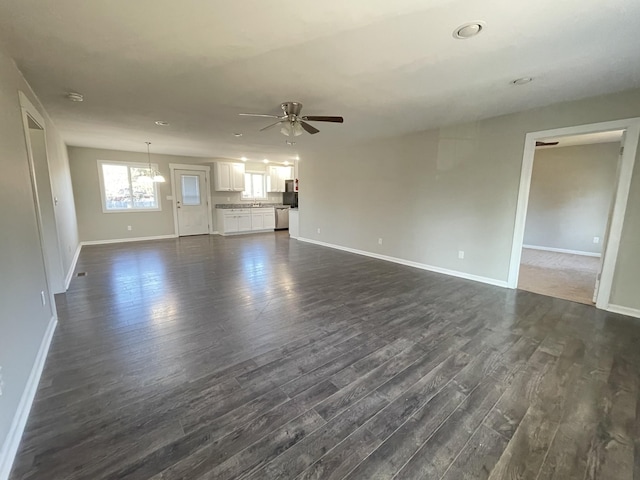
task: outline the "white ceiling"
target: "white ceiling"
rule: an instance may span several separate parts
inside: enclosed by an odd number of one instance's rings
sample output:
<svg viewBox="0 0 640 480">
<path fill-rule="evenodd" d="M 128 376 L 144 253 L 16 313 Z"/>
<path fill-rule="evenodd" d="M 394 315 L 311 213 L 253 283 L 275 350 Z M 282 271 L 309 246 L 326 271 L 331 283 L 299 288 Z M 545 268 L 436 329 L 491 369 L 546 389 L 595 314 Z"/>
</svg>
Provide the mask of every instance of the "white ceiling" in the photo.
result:
<svg viewBox="0 0 640 480">
<path fill-rule="evenodd" d="M 599 132 L 595 133 L 558 137 L 546 138 L 541 140 L 548 142 L 559 142 L 558 145 L 553 145 L 536 147 L 545 149 L 550 148 L 555 148 L 580 145 L 621 142 L 624 130 L 615 130 L 613 131 Z"/>
<path fill-rule="evenodd" d="M 488 3 L 475 0 L 326 0 L 319 2 L 292 0 L 269 1 L 259 0 L 134 0 L 9 0 L 0 2 L 0 39 L 25 75 L 70 145 L 142 151 L 149 139 L 155 152 L 188 155 L 288 159 L 311 148 L 416 131 L 436 126 L 504 114 L 546 104 L 640 86 L 640 44 L 637 33 L 640 5 L 637 0 L 540 0 L 532 1 L 494 0 Z M 296 147 L 288 147 L 277 130 L 258 132 L 269 120 L 238 117 L 239 112 L 279 113 L 279 103 L 289 100 L 304 102 L 303 115 L 344 115 L 344 125 L 315 123 L 322 133 L 298 137 Z M 480 36 L 456 41 L 451 32 L 461 23 L 482 20 L 488 25 Z M 70 90 L 85 94 L 84 103 L 71 103 L 63 95 Z M 509 81 L 522 76 L 534 76 L 534 83 L 513 87 Z M 170 121 L 170 127 L 156 127 L 154 120 Z M 235 139 L 232 132 L 242 132 L 245 136 Z"/>
</svg>

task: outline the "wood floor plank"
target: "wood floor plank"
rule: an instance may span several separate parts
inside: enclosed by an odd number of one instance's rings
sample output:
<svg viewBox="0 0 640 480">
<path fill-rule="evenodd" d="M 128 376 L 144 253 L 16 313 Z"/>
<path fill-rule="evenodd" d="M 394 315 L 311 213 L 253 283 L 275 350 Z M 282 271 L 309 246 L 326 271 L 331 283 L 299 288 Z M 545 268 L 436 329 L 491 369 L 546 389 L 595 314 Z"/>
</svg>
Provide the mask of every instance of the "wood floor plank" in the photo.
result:
<svg viewBox="0 0 640 480">
<path fill-rule="evenodd" d="M 393 478 L 402 479 L 429 478 L 440 478 L 455 459 L 503 393 L 504 387 L 502 383 L 492 379 L 488 379 L 477 387 L 440 426 L 432 436 L 420 448 Z"/>
<path fill-rule="evenodd" d="M 359 464 L 365 458 L 379 446 L 381 442 L 376 436 L 363 427 L 357 430 L 319 459 L 305 470 L 296 478 L 299 480 L 339 480 L 343 478 Z"/>
<path fill-rule="evenodd" d="M 421 408 L 390 436 L 373 452 L 368 456 L 353 470 L 344 478 L 365 480 L 372 479 L 391 479 L 413 456 L 420 448 L 437 430 L 465 399 L 465 395 L 451 384 L 449 385 L 428 401 Z"/>
<path fill-rule="evenodd" d="M 88 275 L 73 278 L 67 293 L 56 297 L 59 321 L 10 480 L 123 480 L 223 478 L 333 479 L 444 478 L 631 479 L 640 475 L 640 325 L 636 320 L 583 305 L 521 291 L 500 288 L 292 240 L 283 232 L 232 237 L 201 236 L 143 242 L 83 247 L 76 269 Z"/>
<path fill-rule="evenodd" d="M 269 463 L 263 468 L 245 478 L 254 480 L 269 478 L 294 478 L 355 431 L 389 403 L 385 397 L 374 391 L 312 433 Z"/>
</svg>

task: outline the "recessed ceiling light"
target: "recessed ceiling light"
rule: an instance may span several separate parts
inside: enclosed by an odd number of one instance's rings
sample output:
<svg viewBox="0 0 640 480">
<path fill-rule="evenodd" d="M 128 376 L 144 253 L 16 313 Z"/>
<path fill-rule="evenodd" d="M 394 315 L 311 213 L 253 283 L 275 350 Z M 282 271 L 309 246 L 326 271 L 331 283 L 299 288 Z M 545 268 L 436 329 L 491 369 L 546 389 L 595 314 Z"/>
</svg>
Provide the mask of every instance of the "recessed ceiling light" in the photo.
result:
<svg viewBox="0 0 640 480">
<path fill-rule="evenodd" d="M 298 160 L 300 160 L 300 158 L 298 154 L 295 159 Z"/>
<path fill-rule="evenodd" d="M 247 161 L 247 157 L 241 157 L 241 159 L 244 163 L 245 162 Z"/>
<path fill-rule="evenodd" d="M 241 133 L 234 133 L 232 134 L 236 137 L 241 137 L 244 135 Z"/>
<path fill-rule="evenodd" d="M 485 22 L 479 21 L 473 22 L 466 23 L 462 25 L 455 29 L 453 33 L 453 37 L 457 39 L 467 39 L 477 35 L 486 28 Z"/>
<path fill-rule="evenodd" d="M 69 92 L 68 94 L 67 92 L 66 98 L 72 101 L 77 102 L 83 102 L 84 98 L 85 97 L 81 94 L 76 92 Z"/>
<path fill-rule="evenodd" d="M 529 83 L 533 81 L 533 78 L 531 77 L 523 77 L 521 78 L 516 79 L 512 81 L 511 80 L 511 84 L 516 85 L 524 85 Z"/>
<path fill-rule="evenodd" d="M 159 126 L 168 126 L 169 124 L 170 123 L 166 121 L 162 121 L 158 120 L 160 121 L 155 121 L 155 124 Z"/>
<path fill-rule="evenodd" d="M 268 164 L 269 162 L 269 160 L 268 159 L 264 159 L 263 162 L 263 163 Z"/>
<path fill-rule="evenodd" d="M 284 161 L 284 165 L 287 166 L 289 165 L 289 162 L 288 161 Z"/>
</svg>

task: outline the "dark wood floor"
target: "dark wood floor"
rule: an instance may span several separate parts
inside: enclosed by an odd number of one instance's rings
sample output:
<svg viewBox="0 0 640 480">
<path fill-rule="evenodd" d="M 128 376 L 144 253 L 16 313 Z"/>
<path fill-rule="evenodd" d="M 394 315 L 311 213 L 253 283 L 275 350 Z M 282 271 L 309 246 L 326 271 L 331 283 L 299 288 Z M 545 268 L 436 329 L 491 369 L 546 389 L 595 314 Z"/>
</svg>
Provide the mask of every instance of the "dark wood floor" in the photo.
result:
<svg viewBox="0 0 640 480">
<path fill-rule="evenodd" d="M 525 292 L 498 288 L 294 241 L 284 233 L 232 237 L 206 236 L 138 243 L 84 247 L 77 268 L 88 275 L 74 278 L 68 293 L 58 298 L 59 325 L 11 478 L 16 479 L 373 479 L 640 479 L 640 321 L 578 304 Z"/>
</svg>

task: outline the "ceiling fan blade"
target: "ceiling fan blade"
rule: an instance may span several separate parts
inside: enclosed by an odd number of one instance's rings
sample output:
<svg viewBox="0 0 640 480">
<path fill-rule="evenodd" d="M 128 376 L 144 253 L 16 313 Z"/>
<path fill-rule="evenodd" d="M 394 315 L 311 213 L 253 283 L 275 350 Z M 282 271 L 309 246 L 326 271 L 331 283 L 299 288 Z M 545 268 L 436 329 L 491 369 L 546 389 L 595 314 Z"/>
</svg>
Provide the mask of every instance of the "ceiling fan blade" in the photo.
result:
<svg viewBox="0 0 640 480">
<path fill-rule="evenodd" d="M 301 118 L 304 119 L 302 120 L 311 121 L 333 122 L 336 123 L 343 123 L 344 121 L 343 117 L 337 116 L 306 116 Z"/>
<path fill-rule="evenodd" d="M 554 142 L 548 142 L 540 141 L 536 141 L 536 146 L 554 146 L 559 144 L 559 142 L 558 141 Z"/>
<path fill-rule="evenodd" d="M 261 129 L 260 130 L 260 131 L 264 131 L 273 127 L 281 123 L 283 123 L 283 120 L 279 120 L 281 121 L 276 122 L 265 127 Z"/>
<path fill-rule="evenodd" d="M 257 117 L 276 118 L 280 118 L 282 117 L 277 115 L 263 114 L 245 113 L 241 113 L 238 115 L 243 116 Z"/>
<path fill-rule="evenodd" d="M 315 134 L 319 132 L 319 130 L 311 125 L 303 121 L 299 121 L 300 125 L 310 134 Z"/>
</svg>

